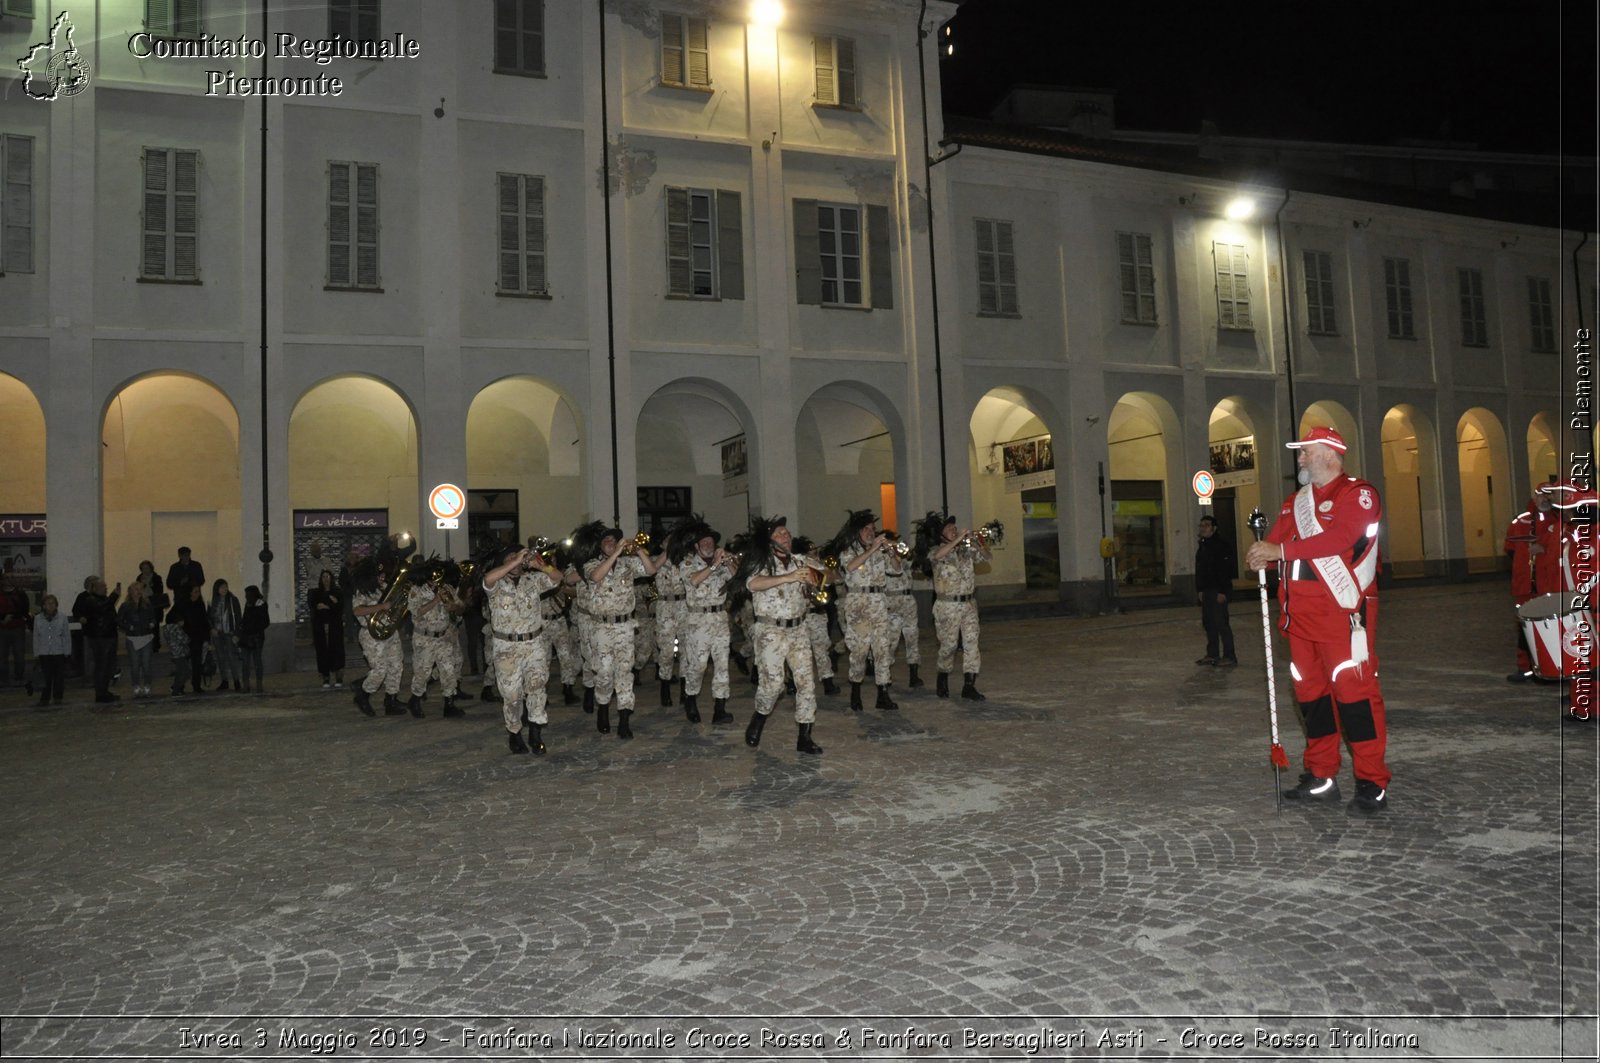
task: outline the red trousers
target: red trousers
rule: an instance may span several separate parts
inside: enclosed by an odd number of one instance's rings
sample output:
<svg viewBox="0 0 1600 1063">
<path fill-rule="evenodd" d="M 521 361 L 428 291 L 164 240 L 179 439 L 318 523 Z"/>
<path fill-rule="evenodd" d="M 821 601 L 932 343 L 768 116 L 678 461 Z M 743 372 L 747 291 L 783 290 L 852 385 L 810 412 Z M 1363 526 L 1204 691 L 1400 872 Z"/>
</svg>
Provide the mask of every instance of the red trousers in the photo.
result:
<svg viewBox="0 0 1600 1063">
<path fill-rule="evenodd" d="M 1336 777 L 1341 765 L 1341 739 L 1349 745 L 1354 775 L 1386 789 L 1392 776 L 1384 761 L 1387 735 L 1384 704 L 1378 680 L 1378 656 L 1376 651 L 1377 601 L 1369 599 L 1365 604 L 1368 658 L 1359 665 L 1353 664 L 1349 637 L 1334 641 L 1314 641 L 1289 633 L 1294 689 L 1305 726 L 1306 744 L 1303 760 L 1305 770 L 1320 778 Z"/>
</svg>

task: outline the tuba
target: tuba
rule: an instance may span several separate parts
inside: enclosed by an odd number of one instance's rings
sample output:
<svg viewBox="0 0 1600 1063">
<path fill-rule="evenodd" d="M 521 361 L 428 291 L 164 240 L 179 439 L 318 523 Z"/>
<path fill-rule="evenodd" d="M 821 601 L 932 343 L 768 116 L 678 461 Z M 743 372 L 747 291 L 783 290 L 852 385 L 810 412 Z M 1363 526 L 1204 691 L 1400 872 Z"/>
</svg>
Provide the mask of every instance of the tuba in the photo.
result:
<svg viewBox="0 0 1600 1063">
<path fill-rule="evenodd" d="M 379 603 L 383 607 L 382 611 L 369 615 L 367 622 L 368 633 L 377 641 L 383 641 L 393 636 L 399 629 L 408 611 L 409 573 L 410 566 L 408 562 L 400 565 Z"/>
<path fill-rule="evenodd" d="M 826 606 L 830 601 L 832 596 L 828 583 L 830 571 L 838 568 L 838 557 L 828 556 L 823 558 L 822 564 L 808 563 L 807 567 L 812 581 L 812 586 L 808 593 L 811 600 L 815 605 Z"/>
</svg>

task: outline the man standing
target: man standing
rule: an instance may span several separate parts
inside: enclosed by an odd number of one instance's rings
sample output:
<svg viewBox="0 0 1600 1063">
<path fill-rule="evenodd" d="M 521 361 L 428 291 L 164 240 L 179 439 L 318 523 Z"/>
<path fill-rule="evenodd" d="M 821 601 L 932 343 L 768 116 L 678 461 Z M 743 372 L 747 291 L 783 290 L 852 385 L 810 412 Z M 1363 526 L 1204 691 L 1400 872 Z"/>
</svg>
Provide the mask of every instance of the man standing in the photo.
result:
<svg viewBox="0 0 1600 1063">
<path fill-rule="evenodd" d="M 25 668 L 25 650 L 28 634 L 30 612 L 28 597 L 16 587 L 8 572 L 0 577 L 0 687 L 23 684 L 27 675 Z"/>
<path fill-rule="evenodd" d="M 635 599 L 634 580 L 654 575 L 660 560 L 640 552 L 633 539 L 626 539 L 619 528 L 605 528 L 600 532 L 598 554 L 584 563 L 583 573 L 590 590 L 595 658 L 595 694 L 597 731 L 609 734 L 609 704 L 615 692 L 618 711 L 618 739 L 627 740 L 633 737 L 630 722 L 634 706 L 632 665 L 634 649 Z"/>
<path fill-rule="evenodd" d="M 1229 599 L 1237 570 L 1237 561 L 1232 543 L 1217 534 L 1217 521 L 1208 513 L 1200 518 L 1198 524 L 1199 539 L 1195 560 L 1196 587 L 1207 642 L 1205 655 L 1194 663 L 1201 665 L 1232 667 L 1238 664 L 1228 610 Z"/>
<path fill-rule="evenodd" d="M 166 588 L 174 603 L 188 600 L 190 588 L 197 587 L 204 588 L 205 578 L 203 567 L 199 562 L 192 560 L 190 547 L 183 546 L 178 549 L 178 560 L 170 566 L 166 581 Z"/>
<path fill-rule="evenodd" d="M 824 751 L 812 738 L 816 701 L 810 643 L 804 625 L 816 571 L 791 553 L 792 539 L 784 518 L 753 517 L 749 545 L 742 556 L 738 574 L 752 598 L 755 618 L 754 651 L 760 673 L 754 712 L 745 734 L 746 744 L 758 747 L 765 724 L 784 688 L 784 668 L 787 663 L 796 684 L 795 718 L 798 728 L 797 751 L 814 756 Z"/>
<path fill-rule="evenodd" d="M 870 510 L 852 511 L 827 550 L 835 557 L 848 590 L 842 608 L 842 621 L 850 656 L 851 708 L 855 711 L 863 711 L 862 692 L 868 654 L 872 657 L 878 692 L 876 708 L 887 711 L 899 709 L 889 693 L 897 632 L 892 627 L 884 594 L 887 571 L 901 567 L 898 558 L 891 558 L 885 549 L 888 539 L 878 531 L 876 517 Z"/>
<path fill-rule="evenodd" d="M 493 623 L 491 651 L 511 754 L 546 753 L 541 730 L 548 723 L 546 687 L 549 673 L 549 648 L 544 632 L 541 604 L 542 595 L 560 583 L 560 574 L 546 567 L 541 554 L 525 549 L 512 550 L 485 574 L 483 582 Z M 522 732 L 524 719 L 528 720 L 529 740 L 524 742 Z"/>
<path fill-rule="evenodd" d="M 1376 581 L 1381 505 L 1377 491 L 1369 482 L 1343 474 L 1346 441 L 1332 428 L 1316 427 L 1288 447 L 1297 449 L 1302 487 L 1283 502 L 1279 517 L 1265 539 L 1252 545 L 1245 560 L 1252 571 L 1279 564 L 1281 621 L 1290 645 L 1295 692 L 1307 735 L 1300 783 L 1284 795 L 1287 799 L 1330 802 L 1341 799 L 1336 777 L 1341 763 L 1340 737 L 1349 744 L 1357 792 L 1351 807 L 1370 814 L 1385 808 L 1391 774 L 1385 763 L 1386 727 L 1375 646 L 1378 608 Z"/>
<path fill-rule="evenodd" d="M 385 588 L 392 577 L 373 557 L 364 558 L 353 575 L 354 592 L 352 610 L 360 625 L 359 642 L 370 671 L 356 688 L 354 700 L 359 710 L 368 717 L 376 715 L 369 698 L 381 687 L 385 690 L 385 716 L 404 715 L 407 710 L 398 699 L 404 664 L 399 627 L 381 640 L 373 635 L 367 618 L 386 611 L 383 601 Z"/>
<path fill-rule="evenodd" d="M 431 578 L 433 572 L 421 573 L 422 578 L 411 581 L 408 591 L 408 607 L 412 620 L 412 683 L 408 708 L 414 718 L 424 717 L 423 703 L 430 678 L 437 668 L 442 693 L 445 717 L 458 717 L 465 714 L 455 706 L 460 668 L 459 640 L 451 613 L 453 607 L 458 608 L 454 594 L 446 580 L 444 562 L 436 562 L 439 579 Z"/>
<path fill-rule="evenodd" d="M 92 661 L 92 671 L 96 704 L 111 704 L 121 699 L 110 690 L 116 663 L 116 606 L 121 593 L 121 583 L 108 595 L 105 579 L 93 575 L 88 591 L 80 597 L 76 609 L 76 617 L 80 621 L 83 637 Z"/>
<path fill-rule="evenodd" d="M 976 565 L 993 559 L 981 537 L 968 530 L 959 530 L 954 517 L 930 511 L 919 524 L 917 553 L 927 561 L 935 592 L 933 615 L 938 642 L 936 692 L 939 697 L 949 697 L 949 676 L 954 666 L 956 647 L 960 644 L 963 656 L 964 681 L 961 697 L 982 702 L 987 699 L 975 686 L 981 667 L 978 610 L 976 600 Z"/>
<path fill-rule="evenodd" d="M 708 661 L 712 667 L 713 724 L 731 722 L 733 718 L 725 706 L 730 693 L 729 667 L 730 627 L 726 601 L 729 583 L 733 576 L 734 558 L 719 547 L 721 534 L 702 522 L 696 522 L 685 536 L 693 550 L 677 564 L 679 578 L 686 591 L 686 613 L 683 629 L 684 644 L 679 658 L 684 687 L 683 706 L 689 722 L 700 722 L 697 700 Z"/>
<path fill-rule="evenodd" d="M 892 644 L 897 647 L 903 637 L 908 670 L 908 687 L 917 688 L 925 685 L 919 674 L 920 662 L 920 639 L 918 606 L 911 587 L 911 569 L 902 563 L 898 569 L 892 566 L 886 569 L 884 580 L 884 597 L 891 624 Z M 901 540 L 897 534 L 887 533 L 893 548 L 898 548 Z"/>
<path fill-rule="evenodd" d="M 1545 589 L 1537 588 L 1534 570 L 1537 559 L 1544 554 L 1545 547 L 1540 541 L 1545 526 L 1550 523 L 1551 502 L 1550 495 L 1542 491 L 1536 491 L 1526 510 L 1515 517 L 1508 527 L 1503 546 L 1504 552 L 1509 555 L 1511 568 L 1511 589 L 1514 606 L 1520 606 Z M 1513 619 L 1518 633 L 1517 670 L 1505 677 L 1510 682 L 1524 682 L 1538 678 L 1521 621 Z"/>
</svg>

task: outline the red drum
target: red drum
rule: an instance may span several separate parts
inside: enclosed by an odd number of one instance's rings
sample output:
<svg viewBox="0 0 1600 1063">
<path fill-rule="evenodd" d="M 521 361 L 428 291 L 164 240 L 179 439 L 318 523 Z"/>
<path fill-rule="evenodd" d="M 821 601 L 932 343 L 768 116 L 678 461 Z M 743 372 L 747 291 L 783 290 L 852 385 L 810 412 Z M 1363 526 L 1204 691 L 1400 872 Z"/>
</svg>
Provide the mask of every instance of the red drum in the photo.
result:
<svg viewBox="0 0 1600 1063">
<path fill-rule="evenodd" d="M 1533 653 L 1535 670 L 1542 678 L 1557 679 L 1572 676 L 1595 665 L 1595 623 L 1593 614 L 1586 606 L 1584 595 L 1576 593 L 1549 593 L 1532 598 L 1515 609 L 1523 627 L 1527 642 Z"/>
</svg>

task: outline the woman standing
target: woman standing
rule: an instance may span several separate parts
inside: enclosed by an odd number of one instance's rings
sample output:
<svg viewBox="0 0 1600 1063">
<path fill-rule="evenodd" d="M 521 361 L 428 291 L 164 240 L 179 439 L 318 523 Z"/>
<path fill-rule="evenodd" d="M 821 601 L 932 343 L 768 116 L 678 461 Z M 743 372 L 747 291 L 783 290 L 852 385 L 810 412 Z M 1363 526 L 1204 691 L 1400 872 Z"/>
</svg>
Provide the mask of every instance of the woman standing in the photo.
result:
<svg viewBox="0 0 1600 1063">
<path fill-rule="evenodd" d="M 194 693 L 202 692 L 203 656 L 210 629 L 209 622 L 200 587 L 194 586 L 173 605 L 167 616 L 163 634 L 174 667 L 173 696 L 182 694 L 186 683 L 192 682 Z"/>
<path fill-rule="evenodd" d="M 226 580 L 218 579 L 213 583 L 213 594 L 209 609 L 211 643 L 217 666 L 219 690 L 225 690 L 230 680 L 234 691 L 242 691 L 237 639 L 242 619 L 242 611 L 238 598 L 231 593 Z"/>
<path fill-rule="evenodd" d="M 342 672 L 345 665 L 345 652 L 343 622 L 344 594 L 337 584 L 333 573 L 325 569 L 320 573 L 318 585 L 308 593 L 308 603 L 318 670 L 322 677 L 324 689 L 342 688 Z"/>
<path fill-rule="evenodd" d="M 63 700 L 65 667 L 71 646 L 68 617 L 59 611 L 58 599 L 52 594 L 45 594 L 42 603 L 42 612 L 36 615 L 33 622 L 33 643 L 34 653 L 43 676 L 39 706 L 61 705 Z"/>
<path fill-rule="evenodd" d="M 134 697 L 150 695 L 151 667 L 156 629 L 161 615 L 151 600 L 145 584 L 135 581 L 130 587 L 127 601 L 117 611 L 117 625 L 126 638 Z"/>
<path fill-rule="evenodd" d="M 271 623 L 268 608 L 261 592 L 257 586 L 251 585 L 245 589 L 245 603 L 238 636 L 238 643 L 243 659 L 242 674 L 247 687 L 253 669 L 255 677 L 255 693 L 264 693 L 263 678 L 263 651 L 266 631 Z"/>
</svg>

